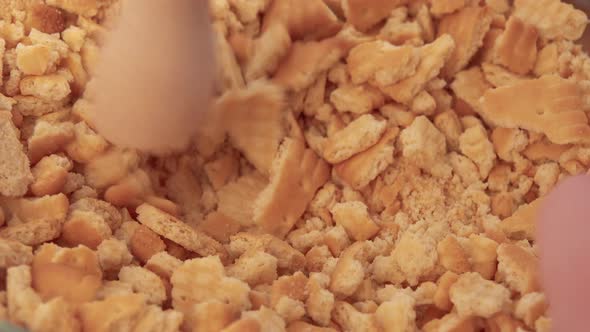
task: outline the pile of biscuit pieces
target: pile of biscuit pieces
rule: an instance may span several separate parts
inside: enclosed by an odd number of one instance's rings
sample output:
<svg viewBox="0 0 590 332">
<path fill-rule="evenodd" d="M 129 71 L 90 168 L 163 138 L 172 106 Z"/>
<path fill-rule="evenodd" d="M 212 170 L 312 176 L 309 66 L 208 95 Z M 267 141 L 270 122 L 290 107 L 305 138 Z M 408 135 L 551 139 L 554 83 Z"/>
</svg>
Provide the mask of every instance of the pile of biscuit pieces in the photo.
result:
<svg viewBox="0 0 590 332">
<path fill-rule="evenodd" d="M 207 124 L 187 152 L 162 158 L 113 146 L 95 132 L 90 118 L 92 77 L 110 25 L 121 9 L 118 0 L 0 0 L 0 318 L 32 331 L 289 331 L 324 332 L 333 331 L 518 332 L 551 330 L 548 304 L 539 282 L 535 216 L 543 197 L 563 178 L 587 172 L 590 165 L 590 59 L 577 44 L 589 20 L 583 12 L 558 0 L 210 0 L 210 10 L 218 61 L 215 102 L 211 113 L 223 126 Z"/>
</svg>

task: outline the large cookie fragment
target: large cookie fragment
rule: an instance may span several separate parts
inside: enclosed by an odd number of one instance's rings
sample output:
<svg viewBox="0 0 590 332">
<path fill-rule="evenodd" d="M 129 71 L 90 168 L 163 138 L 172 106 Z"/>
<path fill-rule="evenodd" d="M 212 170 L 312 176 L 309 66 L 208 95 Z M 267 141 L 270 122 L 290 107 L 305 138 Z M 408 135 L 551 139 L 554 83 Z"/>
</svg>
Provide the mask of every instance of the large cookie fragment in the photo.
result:
<svg viewBox="0 0 590 332">
<path fill-rule="evenodd" d="M 399 133 L 399 129 L 395 127 L 388 130 L 382 137 L 377 144 L 367 150 L 360 153 L 341 163 L 337 164 L 334 168 L 335 173 L 340 179 L 353 188 L 358 190 L 363 188 L 373 180 L 391 164 L 393 163 L 394 153 L 394 142 Z"/>
<path fill-rule="evenodd" d="M 538 79 L 524 80 L 511 85 L 487 91 L 483 97 L 480 114 L 489 122 L 495 125 L 508 128 L 521 128 L 546 135 L 550 141 L 557 144 L 580 143 L 590 143 L 590 128 L 587 117 L 584 111 L 584 93 L 576 82 L 563 79 L 557 76 L 545 76 Z"/>
<path fill-rule="evenodd" d="M 227 257 L 227 253 L 221 244 L 207 235 L 193 228 L 174 217 L 148 204 L 143 204 L 137 208 L 138 217 L 138 221 L 146 226 L 156 233 L 180 245 L 186 249 L 197 253 L 203 256 L 218 255 L 223 262 Z"/>
<path fill-rule="evenodd" d="M 420 48 L 421 59 L 415 74 L 393 85 L 381 87 L 382 91 L 396 101 L 402 103 L 409 104 L 414 98 L 424 87 L 429 81 L 436 77 L 451 55 L 454 49 L 456 44 L 450 35 L 444 34 L 439 37 L 433 42 Z"/>
<path fill-rule="evenodd" d="M 385 86 L 394 84 L 414 74 L 420 60 L 420 53 L 418 49 L 411 46 L 395 46 L 385 41 L 380 40 L 361 44 L 353 48 L 350 52 L 347 59 L 347 64 L 351 79 L 354 84 L 359 84 L 369 82 L 374 85 L 381 86 Z"/>
<path fill-rule="evenodd" d="M 386 129 L 386 122 L 379 120 L 369 113 L 361 116 L 350 123 L 344 128 L 329 137 L 324 150 L 324 158 L 331 163 L 338 163 L 348 159 L 356 154 L 366 150 L 378 142 L 381 136 Z"/>
<path fill-rule="evenodd" d="M 251 85 L 248 89 L 236 92 L 231 92 L 225 95 L 219 102 L 219 111 L 223 113 L 223 117 L 228 134 L 235 147 L 243 153 L 246 158 L 262 173 L 268 175 L 272 162 L 281 141 L 286 134 L 284 104 L 284 97 L 282 91 L 276 86 L 264 83 L 257 83 Z"/>
<path fill-rule="evenodd" d="M 357 29 L 364 32 L 389 16 L 391 11 L 396 8 L 404 5 L 410 1 L 407 0 L 343 0 L 342 5 L 345 15 L 349 23 L 350 23 Z"/>
<path fill-rule="evenodd" d="M 454 39 L 456 47 L 454 51 L 443 70 L 443 76 L 449 78 L 466 66 L 477 51 L 483 44 L 483 40 L 490 27 L 492 19 L 492 11 L 486 7 L 465 7 L 457 13 L 447 16 L 442 19 L 439 25 L 438 36 L 448 34 Z"/>
<path fill-rule="evenodd" d="M 254 222 L 267 232 L 281 238 L 285 236 L 304 212 L 307 206 L 314 196 L 317 189 L 321 187 L 328 180 L 330 173 L 330 168 L 328 164 L 317 156 L 311 149 L 306 149 L 303 142 L 287 138 L 282 145 L 273 164 L 270 183 L 257 198 L 254 209 Z"/>
<path fill-rule="evenodd" d="M 533 25 L 538 29 L 540 36 L 546 39 L 558 39 L 562 38 L 570 40 L 578 40 L 582 35 L 588 22 L 588 18 L 584 12 L 573 7 L 573 5 L 564 3 L 560 0 L 515 0 L 513 15 L 519 18 L 525 22 Z"/>
<path fill-rule="evenodd" d="M 533 69 L 536 63 L 537 53 L 537 41 L 538 37 L 536 28 L 524 22 L 515 16 L 511 16 L 507 23 L 506 29 L 497 41 L 496 52 L 497 62 L 503 65 L 515 73 L 523 75 Z"/>
<path fill-rule="evenodd" d="M 33 181 L 33 177 L 30 168 L 29 160 L 23 150 L 23 145 L 19 142 L 17 130 L 12 123 L 10 112 L 0 111 L 0 194 L 4 196 L 15 197 L 24 195 L 27 191 L 29 184 Z"/>
</svg>

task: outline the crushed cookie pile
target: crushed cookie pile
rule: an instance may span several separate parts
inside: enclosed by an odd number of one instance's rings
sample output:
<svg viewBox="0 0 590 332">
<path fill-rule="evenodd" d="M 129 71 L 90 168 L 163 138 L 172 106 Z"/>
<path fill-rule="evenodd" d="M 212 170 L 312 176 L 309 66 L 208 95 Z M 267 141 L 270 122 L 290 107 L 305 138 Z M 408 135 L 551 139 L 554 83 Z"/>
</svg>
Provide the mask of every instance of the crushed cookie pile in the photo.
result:
<svg viewBox="0 0 590 332">
<path fill-rule="evenodd" d="M 590 59 L 577 44 L 589 20 L 583 12 L 557 0 L 210 0 L 218 62 L 217 96 L 214 109 L 224 126 L 210 125 L 200 130 L 193 147 L 182 155 L 159 158 L 111 145 L 95 131 L 88 114 L 93 99 L 84 92 L 92 78 L 109 22 L 121 9 L 117 0 L 0 0 L 0 318 L 32 331 L 262 331 L 381 331 L 386 332 L 551 331 L 548 303 L 539 282 L 535 216 L 542 199 L 562 178 L 587 172 L 590 165 Z"/>
</svg>

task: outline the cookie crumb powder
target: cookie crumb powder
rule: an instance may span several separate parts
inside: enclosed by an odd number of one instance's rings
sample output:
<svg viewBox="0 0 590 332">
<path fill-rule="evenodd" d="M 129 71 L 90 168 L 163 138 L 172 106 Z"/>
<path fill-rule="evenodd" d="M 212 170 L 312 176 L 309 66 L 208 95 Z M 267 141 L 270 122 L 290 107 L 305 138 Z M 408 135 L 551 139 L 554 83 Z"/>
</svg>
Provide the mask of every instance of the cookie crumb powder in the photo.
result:
<svg viewBox="0 0 590 332">
<path fill-rule="evenodd" d="M 217 94 L 206 125 L 199 133 L 194 146 L 182 154 L 157 158 L 138 151 L 112 146 L 94 130 L 90 117 L 92 76 L 111 18 L 119 12 L 122 0 L 0 0 L 0 317 L 31 331 L 403 331 L 550 331 L 549 303 L 539 282 L 535 219 L 543 197 L 565 177 L 589 171 L 590 124 L 587 117 L 590 59 L 576 43 L 589 21 L 585 13 L 559 0 L 415 0 L 209 0 L 219 60 Z"/>
</svg>

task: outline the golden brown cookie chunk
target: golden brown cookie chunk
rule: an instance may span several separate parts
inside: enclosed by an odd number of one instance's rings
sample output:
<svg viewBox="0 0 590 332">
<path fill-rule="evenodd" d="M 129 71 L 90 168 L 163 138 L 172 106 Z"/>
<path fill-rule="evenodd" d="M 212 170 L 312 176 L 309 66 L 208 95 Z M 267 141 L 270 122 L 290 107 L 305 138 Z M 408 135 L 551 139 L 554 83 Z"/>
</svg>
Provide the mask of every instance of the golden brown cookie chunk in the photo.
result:
<svg viewBox="0 0 590 332">
<path fill-rule="evenodd" d="M 82 303 L 93 299 L 102 282 L 102 273 L 96 253 L 84 246 L 80 246 L 71 249 L 61 248 L 53 244 L 44 244 L 36 253 L 32 263 L 33 286 L 45 301 L 52 298 L 62 296 L 69 301 L 77 303 Z"/>
<path fill-rule="evenodd" d="M 353 201 L 349 202 L 336 203 L 330 210 L 336 223 L 337 224 L 343 226 L 351 238 L 357 241 L 362 241 L 370 239 L 378 233 L 380 229 L 370 217 L 367 206 L 361 202 Z"/>
<path fill-rule="evenodd" d="M 398 135 L 399 130 L 396 126 L 387 131 L 375 145 L 368 149 L 334 166 L 334 172 L 339 178 L 353 188 L 358 190 L 365 187 L 390 165 L 393 161 L 394 146 L 393 143 Z"/>
<path fill-rule="evenodd" d="M 345 28 L 333 37 L 319 41 L 303 41 L 295 43 L 285 58 L 280 64 L 273 78 L 273 82 L 289 90 L 299 91 L 310 86 L 321 73 L 333 67 L 340 59 L 345 57 L 349 50 L 356 45 L 369 39 L 350 28 Z"/>
<path fill-rule="evenodd" d="M 518 292 L 522 295 L 540 290 L 540 284 L 538 268 L 538 258 L 529 251 L 515 244 L 501 244 L 498 248 L 498 270 L 496 274 L 496 280 L 503 282 L 513 291 Z"/>
<path fill-rule="evenodd" d="M 414 74 L 420 60 L 420 53 L 417 48 L 410 46 L 395 46 L 385 41 L 379 40 L 358 45 L 351 50 L 347 58 L 347 67 L 353 83 L 358 84 L 368 82 L 374 85 L 381 86 L 391 85 Z"/>
<path fill-rule="evenodd" d="M 254 209 L 253 205 L 257 198 L 264 188 L 268 185 L 268 181 L 258 173 L 254 173 L 245 175 L 221 188 L 217 193 L 218 201 L 218 212 L 222 213 L 228 217 L 233 219 L 241 225 L 245 226 L 249 226 L 254 223 L 253 219 Z"/>
<path fill-rule="evenodd" d="M 66 28 L 65 15 L 60 9 L 46 5 L 43 3 L 35 3 L 32 7 L 27 19 L 27 22 L 30 27 L 49 34 L 58 33 L 62 32 Z"/>
<path fill-rule="evenodd" d="M 271 176 L 269 185 L 261 192 L 254 204 L 254 222 L 267 232 L 281 238 L 285 236 L 301 216 L 318 189 L 328 180 L 330 172 L 329 165 L 322 160 L 310 149 L 306 149 L 302 141 L 286 139 L 281 146 L 271 169 Z"/>
<path fill-rule="evenodd" d="M 17 130 L 11 120 L 12 118 L 10 112 L 0 110 L 0 194 L 11 197 L 15 197 L 24 195 L 33 179 L 28 159 L 24 152 L 23 146 L 20 142 Z"/>
<path fill-rule="evenodd" d="M 367 114 L 359 117 L 350 123 L 343 129 L 331 135 L 326 143 L 324 151 L 324 158 L 329 162 L 334 164 L 344 161 L 357 154 L 366 150 L 378 142 L 386 128 L 386 122 L 378 120 L 374 115 Z"/>
<path fill-rule="evenodd" d="M 420 48 L 421 59 L 415 74 L 393 85 L 381 87 L 382 91 L 396 101 L 402 103 L 409 104 L 413 99 L 424 87 L 429 81 L 438 75 L 440 71 L 455 49 L 456 45 L 452 37 L 447 34 L 441 34 L 435 41 Z"/>
<path fill-rule="evenodd" d="M 404 5 L 410 1 L 406 0 L 344 0 L 341 4 L 348 22 L 352 24 L 357 29 L 364 32 L 389 16 L 390 12 L 394 9 Z"/>
<path fill-rule="evenodd" d="M 94 301 L 83 304 L 80 308 L 80 318 L 84 331 L 101 332 L 109 331 L 119 324 L 127 324 L 127 326 L 132 326 L 134 322 L 146 305 L 144 296 L 139 294 L 131 294 L 127 295 L 115 295 L 101 301 Z"/>
<path fill-rule="evenodd" d="M 473 272 L 469 272 L 461 275 L 458 279 L 450 288 L 450 298 L 460 316 L 467 317 L 473 315 L 488 318 L 505 309 L 510 304 L 510 291 L 505 287 L 492 281 L 483 279 L 478 273 Z"/>
<path fill-rule="evenodd" d="M 536 236 L 536 220 L 539 207 L 542 203 L 542 199 L 537 199 L 529 204 L 521 205 L 510 217 L 503 220 L 500 224 L 502 229 L 508 237 L 514 240 L 519 240 L 524 239 L 531 240 L 535 240 Z"/>
<path fill-rule="evenodd" d="M 537 31 L 535 27 L 524 22 L 516 16 L 511 16 L 507 23 L 506 29 L 503 34 L 499 37 L 496 47 L 496 52 L 497 62 L 503 65 L 515 73 L 523 75 L 528 73 L 535 66 L 537 55 Z"/>
<path fill-rule="evenodd" d="M 219 102 L 220 111 L 223 115 L 223 121 L 232 142 L 237 149 L 242 152 L 249 161 L 263 174 L 268 174 L 274 157 L 281 141 L 286 134 L 284 94 L 279 87 L 266 83 L 251 84 L 247 90 L 235 91 L 230 92 L 221 98 Z"/>
<path fill-rule="evenodd" d="M 211 257 L 191 259 L 184 262 L 182 266 L 175 270 L 171 278 L 173 307 L 178 310 L 185 312 L 189 311 L 194 304 L 215 300 L 222 301 L 228 303 L 236 310 L 245 310 L 249 309 L 251 305 L 248 295 L 250 288 L 247 284 L 235 278 L 226 276 L 224 267 L 218 257 L 211 256 Z"/>
<path fill-rule="evenodd" d="M 486 80 L 480 68 L 478 67 L 472 67 L 472 68 L 459 72 L 455 76 L 453 81 L 450 86 L 456 97 L 470 107 L 471 111 L 477 111 L 480 107 L 480 99 L 486 91 L 492 88 L 492 87 Z"/>
<path fill-rule="evenodd" d="M 451 56 L 442 71 L 444 77 L 449 78 L 466 66 L 477 51 L 483 44 L 484 37 L 490 28 L 492 17 L 491 10 L 486 7 L 479 7 L 469 6 L 462 9 L 458 12 L 444 17 L 439 24 L 438 35 L 441 36 L 448 33 L 454 40 L 456 46 Z"/>
<path fill-rule="evenodd" d="M 583 92 L 576 82 L 563 79 L 557 76 L 545 76 L 538 79 L 524 80 L 512 85 L 491 90 L 485 93 L 482 102 L 481 115 L 489 122 L 502 127 L 513 128 L 517 127 L 545 134 L 551 142 L 558 144 L 577 143 L 590 143 L 590 127 L 584 111 Z"/>
<path fill-rule="evenodd" d="M 514 3 L 514 10 L 513 15 L 528 23 L 537 27 L 540 35 L 546 39 L 553 39 L 564 38 L 570 40 L 578 40 L 582 35 L 588 22 L 587 15 L 582 11 L 575 8 L 572 4 L 565 3 L 560 0 L 516 0 Z"/>
<path fill-rule="evenodd" d="M 308 40 L 315 39 L 320 39 L 332 36 L 340 30 L 341 24 L 336 16 L 322 0 L 310 0 L 305 2 L 301 2 L 296 0 L 278 0 L 272 2 L 265 15 L 262 26 L 263 33 L 273 25 L 284 25 L 293 40 L 297 40 L 304 39 Z"/>
<path fill-rule="evenodd" d="M 145 225 L 153 231 L 161 236 L 177 243 L 186 249 L 197 253 L 203 256 L 218 255 L 223 262 L 227 259 L 227 253 L 221 244 L 207 235 L 192 228 L 178 219 L 148 204 L 143 204 L 137 208 L 138 217 L 138 221 Z"/>
<path fill-rule="evenodd" d="M 464 7 L 469 1 L 463 0 L 433 0 L 432 5 L 430 10 L 433 15 L 438 17 L 443 15 L 452 13 Z"/>
</svg>

